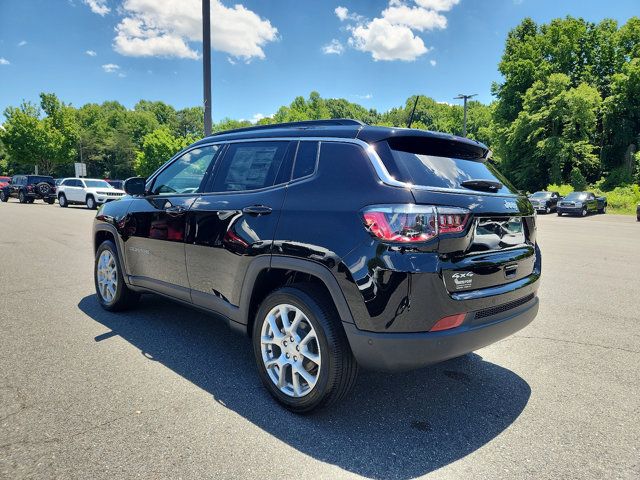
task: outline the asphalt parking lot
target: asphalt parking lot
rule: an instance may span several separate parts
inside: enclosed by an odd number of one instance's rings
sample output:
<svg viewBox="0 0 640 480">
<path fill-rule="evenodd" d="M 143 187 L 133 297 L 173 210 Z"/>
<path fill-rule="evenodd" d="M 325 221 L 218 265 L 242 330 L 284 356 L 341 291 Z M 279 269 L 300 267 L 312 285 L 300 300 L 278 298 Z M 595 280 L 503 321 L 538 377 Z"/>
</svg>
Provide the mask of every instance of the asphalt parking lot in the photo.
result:
<svg viewBox="0 0 640 480">
<path fill-rule="evenodd" d="M 249 341 L 234 334 L 213 318 L 149 295 L 136 311 L 115 315 L 102 310 L 93 296 L 91 232 L 93 213 L 81 207 L 64 209 L 39 202 L 25 206 L 12 201 L 0 206 L 0 478 L 8 478 L 399 478 L 574 478 L 640 478 L 640 224 L 632 217 L 610 215 L 581 218 L 539 216 L 539 240 L 544 256 L 540 314 L 533 324 L 512 337 L 468 356 L 415 372 L 394 375 L 362 372 L 351 396 L 337 407 L 309 417 L 298 417 L 280 408 L 264 391 L 255 372 Z"/>
</svg>

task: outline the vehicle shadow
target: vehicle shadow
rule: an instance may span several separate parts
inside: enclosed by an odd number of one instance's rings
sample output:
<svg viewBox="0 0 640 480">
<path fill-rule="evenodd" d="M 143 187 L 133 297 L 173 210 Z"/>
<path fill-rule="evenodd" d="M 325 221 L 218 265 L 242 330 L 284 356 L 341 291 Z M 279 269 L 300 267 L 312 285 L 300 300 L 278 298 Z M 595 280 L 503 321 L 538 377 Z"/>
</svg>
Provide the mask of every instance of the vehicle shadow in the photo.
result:
<svg viewBox="0 0 640 480">
<path fill-rule="evenodd" d="M 361 372 L 354 390 L 343 403 L 309 416 L 297 416 L 279 407 L 262 386 L 255 370 L 250 341 L 230 331 L 222 321 L 154 296 L 145 296 L 137 310 L 118 314 L 103 311 L 94 296 L 87 296 L 77 305 L 84 313 L 112 331 L 94 338 L 98 342 L 118 335 L 139 349 L 146 358 L 159 362 L 212 395 L 215 400 L 280 440 L 316 459 L 369 478 L 386 478 L 411 479 L 428 473 L 472 453 L 493 439 L 514 422 L 527 404 L 531 391 L 526 381 L 507 369 L 483 360 L 480 355 L 473 354 L 410 373 L 388 374 Z"/>
</svg>

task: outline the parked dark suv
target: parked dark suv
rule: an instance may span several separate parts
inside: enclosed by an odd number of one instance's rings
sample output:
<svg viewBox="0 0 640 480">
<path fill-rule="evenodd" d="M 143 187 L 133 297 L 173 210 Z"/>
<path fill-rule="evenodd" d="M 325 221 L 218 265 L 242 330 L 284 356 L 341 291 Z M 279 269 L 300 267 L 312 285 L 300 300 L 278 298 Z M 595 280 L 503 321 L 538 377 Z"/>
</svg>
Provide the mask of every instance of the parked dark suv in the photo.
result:
<svg viewBox="0 0 640 480">
<path fill-rule="evenodd" d="M 251 337 L 260 377 L 270 393 L 290 410 L 304 412 L 334 403 L 351 389 L 359 367 L 386 370 L 409 370 L 462 355 L 502 339 L 526 326 L 537 314 L 541 261 L 533 209 L 527 198 L 518 194 L 487 161 L 487 147 L 472 140 L 426 131 L 367 126 L 352 120 L 331 120 L 246 128 L 210 136 L 183 150 L 147 179 L 135 178 L 125 181 L 126 198 L 101 206 L 94 223 L 95 279 L 98 300 L 107 311 L 131 307 L 142 292 L 153 292 L 221 315 L 232 328 Z"/>
<path fill-rule="evenodd" d="M 10 184 L 5 186 L 0 189 L 0 201 L 7 202 L 10 197 L 18 198 L 21 203 L 33 203 L 36 199 L 40 199 L 49 204 L 55 203 L 56 191 L 55 180 L 51 176 L 31 175 L 16 175 L 12 177 Z"/>
</svg>

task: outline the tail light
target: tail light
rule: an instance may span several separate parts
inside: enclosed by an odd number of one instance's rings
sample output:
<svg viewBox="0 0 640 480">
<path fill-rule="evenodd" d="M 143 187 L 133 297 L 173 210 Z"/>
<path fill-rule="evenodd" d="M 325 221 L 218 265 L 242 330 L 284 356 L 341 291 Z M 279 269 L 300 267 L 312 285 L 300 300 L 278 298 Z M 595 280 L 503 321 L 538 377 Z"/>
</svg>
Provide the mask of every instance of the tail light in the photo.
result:
<svg viewBox="0 0 640 480">
<path fill-rule="evenodd" d="M 462 232 L 465 228 L 470 214 L 469 210 L 455 207 L 447 207 L 407 204 L 402 205 L 377 205 L 366 208 L 363 212 L 364 223 L 369 232 L 376 237 L 389 242 L 410 243 L 426 242 L 441 234 Z"/>
</svg>

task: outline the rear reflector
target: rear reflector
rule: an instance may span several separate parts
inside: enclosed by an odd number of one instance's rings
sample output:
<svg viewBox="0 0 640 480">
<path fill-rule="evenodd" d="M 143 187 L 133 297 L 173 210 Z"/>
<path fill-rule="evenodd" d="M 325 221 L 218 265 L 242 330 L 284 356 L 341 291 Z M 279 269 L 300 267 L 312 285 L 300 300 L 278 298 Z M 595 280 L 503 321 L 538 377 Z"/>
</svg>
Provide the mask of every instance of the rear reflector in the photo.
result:
<svg viewBox="0 0 640 480">
<path fill-rule="evenodd" d="M 441 318 L 430 330 L 430 332 L 446 330 L 458 327 L 462 324 L 466 316 L 465 312 L 464 313 L 458 314 Z"/>
</svg>

